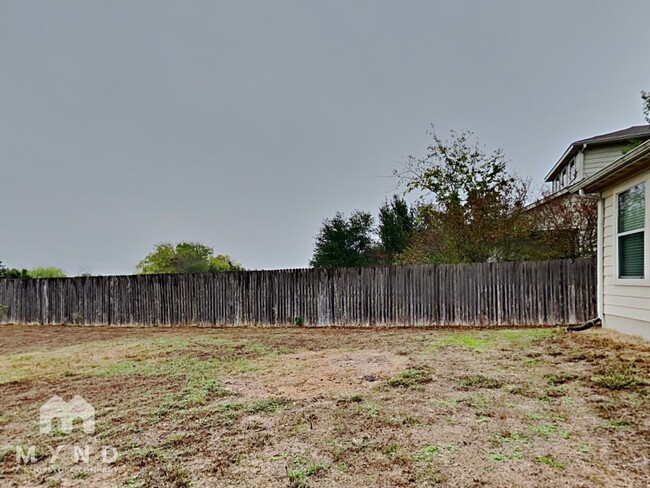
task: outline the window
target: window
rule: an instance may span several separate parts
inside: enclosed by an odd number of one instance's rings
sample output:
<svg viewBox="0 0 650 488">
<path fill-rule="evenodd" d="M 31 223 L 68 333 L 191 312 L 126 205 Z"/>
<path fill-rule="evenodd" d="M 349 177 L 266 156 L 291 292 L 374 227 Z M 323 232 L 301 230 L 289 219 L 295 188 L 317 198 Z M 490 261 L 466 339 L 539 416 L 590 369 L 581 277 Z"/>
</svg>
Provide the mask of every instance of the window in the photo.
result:
<svg viewBox="0 0 650 488">
<path fill-rule="evenodd" d="M 645 215 L 646 210 L 645 183 L 641 183 L 623 192 L 618 195 L 618 273 L 620 279 L 643 279 L 645 264 Z"/>
<path fill-rule="evenodd" d="M 572 183 L 576 178 L 577 174 L 576 169 L 575 157 L 570 163 L 569 165 L 568 176 L 568 183 Z"/>
</svg>

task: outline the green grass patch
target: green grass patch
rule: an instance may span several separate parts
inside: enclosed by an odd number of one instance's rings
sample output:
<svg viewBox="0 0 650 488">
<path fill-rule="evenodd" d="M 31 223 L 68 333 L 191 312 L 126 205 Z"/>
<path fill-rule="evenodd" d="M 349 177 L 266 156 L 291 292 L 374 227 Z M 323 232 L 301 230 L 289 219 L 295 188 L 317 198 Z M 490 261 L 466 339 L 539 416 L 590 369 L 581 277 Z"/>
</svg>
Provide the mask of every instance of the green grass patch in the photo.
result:
<svg viewBox="0 0 650 488">
<path fill-rule="evenodd" d="M 433 461 L 434 455 L 435 454 L 439 453 L 440 449 L 438 446 L 430 445 L 422 448 L 413 454 L 413 460 L 416 462 L 429 462 Z"/>
<path fill-rule="evenodd" d="M 132 375 L 149 376 L 161 375 L 161 368 L 154 363 L 146 361 L 125 360 L 127 361 L 118 361 L 92 370 L 87 373 L 90 376 L 101 377 L 128 376 Z"/>
<path fill-rule="evenodd" d="M 272 414 L 290 407 L 291 401 L 286 399 L 280 398 L 270 398 L 268 399 L 262 399 L 255 402 L 249 406 L 246 410 L 247 412 L 255 414 L 262 413 Z"/>
<path fill-rule="evenodd" d="M 177 396 L 175 404 L 182 408 L 194 407 L 206 404 L 209 400 L 226 395 L 227 391 L 221 386 L 219 382 L 213 379 L 205 378 L 201 379 L 192 379 Z"/>
<path fill-rule="evenodd" d="M 496 348 L 504 344 L 504 343 L 511 347 L 515 347 L 522 348 L 528 346 L 535 341 L 541 340 L 552 337 L 556 333 L 556 329 L 506 329 L 502 330 L 457 333 L 439 339 L 429 346 L 429 350 L 434 351 L 444 347 L 453 346 L 463 348 L 472 351 L 482 351 Z"/>
<path fill-rule="evenodd" d="M 575 380 L 579 378 L 579 376 L 575 374 L 569 373 L 553 373 L 544 375 L 544 378 L 550 386 L 559 386 Z"/>
<path fill-rule="evenodd" d="M 566 470 L 566 465 L 560 462 L 548 454 L 547 456 L 535 457 L 535 461 L 546 465 L 554 469 L 559 470 Z"/>
<path fill-rule="evenodd" d="M 480 374 L 475 374 L 477 375 L 472 375 L 463 377 L 459 382 L 461 386 L 468 388 L 478 388 L 493 389 L 497 389 L 502 387 L 504 383 L 499 380 L 494 378 L 490 378 Z"/>
<path fill-rule="evenodd" d="M 549 436 L 556 435 L 563 439 L 567 439 L 570 437 L 570 433 L 552 424 L 543 424 L 541 425 L 537 425 L 529 426 L 529 428 L 532 432 L 540 434 L 544 436 Z"/>
<path fill-rule="evenodd" d="M 603 425 L 604 428 L 610 430 L 627 430 L 631 428 L 632 428 L 632 424 L 630 422 L 623 420 L 616 420 L 607 423 Z"/>
<path fill-rule="evenodd" d="M 288 479 L 288 484 L 290 488 L 304 488 L 308 486 L 309 480 L 310 478 L 322 475 L 326 473 L 330 470 L 330 465 L 323 461 L 311 458 L 307 456 L 294 456 L 287 464 L 286 470 Z"/>
<path fill-rule="evenodd" d="M 469 350 L 478 351 L 482 350 L 489 346 L 496 344 L 496 339 L 488 337 L 487 338 L 480 335 L 482 333 L 458 333 L 437 340 L 437 341 L 430 345 L 429 348 L 434 351 L 440 348 L 451 346 L 461 347 Z"/>
<path fill-rule="evenodd" d="M 74 479 L 84 480 L 88 478 L 90 476 L 90 472 L 82 469 L 77 471 L 76 471 L 73 476 Z"/>
<path fill-rule="evenodd" d="M 394 376 L 387 381 L 387 386 L 394 388 L 405 388 L 414 389 L 424 384 L 429 383 L 433 380 L 431 374 L 427 369 L 421 368 L 411 368 L 413 369 L 408 369 Z"/>
<path fill-rule="evenodd" d="M 197 369 L 208 369 L 240 373 L 252 372 L 259 369 L 255 361 L 262 358 L 271 358 L 280 354 L 268 349 L 263 345 L 247 339 L 229 340 L 208 336 L 191 338 L 167 337 L 133 338 L 105 341 L 96 341 L 49 349 L 39 349 L 27 352 L 0 356 L 0 384 L 25 381 L 51 376 L 64 376 L 85 375 L 94 377 L 179 375 L 192 373 Z"/>
<path fill-rule="evenodd" d="M 516 431 L 501 431 L 493 434 L 493 440 L 500 444 L 505 444 L 523 442 L 527 442 L 528 438 L 523 434 Z"/>
<path fill-rule="evenodd" d="M 592 450 L 592 446 L 588 443 L 582 443 L 578 448 L 577 450 L 582 454 L 587 455 L 591 454 Z"/>
<path fill-rule="evenodd" d="M 162 467 L 162 474 L 172 488 L 189 488 L 192 484 L 189 470 L 179 463 L 170 463 Z"/>
<path fill-rule="evenodd" d="M 640 382 L 635 373 L 633 365 L 629 362 L 618 360 L 611 360 L 604 363 L 595 370 L 595 376 L 591 379 L 597 385 L 614 390 L 628 389 L 636 387 Z"/>
</svg>

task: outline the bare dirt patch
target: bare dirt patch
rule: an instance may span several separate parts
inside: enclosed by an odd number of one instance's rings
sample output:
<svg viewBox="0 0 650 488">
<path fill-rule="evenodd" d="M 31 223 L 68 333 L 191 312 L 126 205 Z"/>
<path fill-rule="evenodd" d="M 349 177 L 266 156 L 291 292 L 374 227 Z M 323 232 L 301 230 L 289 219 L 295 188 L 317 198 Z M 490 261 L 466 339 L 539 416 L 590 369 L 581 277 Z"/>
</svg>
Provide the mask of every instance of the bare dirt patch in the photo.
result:
<svg viewBox="0 0 650 488">
<path fill-rule="evenodd" d="M 262 368 L 260 372 L 247 380 L 231 380 L 224 383 L 236 393 L 240 393 L 253 398 L 276 396 L 298 399 L 352 395 L 374 387 L 407 367 L 408 358 L 387 351 L 367 350 L 343 352 L 326 350 L 327 351 L 313 351 L 295 354 L 287 354 L 271 369 Z"/>
</svg>

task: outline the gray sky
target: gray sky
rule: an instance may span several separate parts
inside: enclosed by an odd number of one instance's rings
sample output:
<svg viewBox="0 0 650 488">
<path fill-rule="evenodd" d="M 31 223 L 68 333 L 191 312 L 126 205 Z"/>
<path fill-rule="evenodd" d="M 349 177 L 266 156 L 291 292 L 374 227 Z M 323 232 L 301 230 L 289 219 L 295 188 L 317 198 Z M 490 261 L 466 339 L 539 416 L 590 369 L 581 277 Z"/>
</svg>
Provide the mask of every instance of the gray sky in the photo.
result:
<svg viewBox="0 0 650 488">
<path fill-rule="evenodd" d="M 639 91 L 650 90 L 649 1 L 634 1 L 390 1 L 386 0 L 270 1 L 50 1 L 0 0 L 0 260 L 14 267 L 59 266 L 71 274 L 87 271 L 99 274 L 132 272 L 136 263 L 160 241 L 199 240 L 253 268 L 303 267 L 311 256 L 313 240 L 323 218 L 360 208 L 373 211 L 392 193 L 394 181 L 386 176 L 409 154 L 422 155 L 429 140 L 425 132 L 431 122 L 443 136 L 450 129 L 472 129 L 487 148 L 503 147 L 516 172 L 539 183 L 572 140 L 643 123 Z"/>
</svg>

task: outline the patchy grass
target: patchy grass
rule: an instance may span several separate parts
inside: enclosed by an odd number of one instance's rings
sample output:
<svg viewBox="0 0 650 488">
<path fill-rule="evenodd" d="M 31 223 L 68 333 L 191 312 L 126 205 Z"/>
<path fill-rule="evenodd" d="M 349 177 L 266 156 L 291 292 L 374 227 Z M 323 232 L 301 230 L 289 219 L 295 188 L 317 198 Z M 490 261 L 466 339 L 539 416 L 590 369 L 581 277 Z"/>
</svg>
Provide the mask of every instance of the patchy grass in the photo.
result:
<svg viewBox="0 0 650 488">
<path fill-rule="evenodd" d="M 423 368 L 414 368 L 408 369 L 391 378 L 387 382 L 387 386 L 394 388 L 409 388 L 413 389 L 432 381 L 431 373 L 427 368 Z"/>
<path fill-rule="evenodd" d="M 0 335 L 0 471 L 7 485 L 127 487 L 250 486 L 288 487 L 331 486 L 527 486 L 534 472 L 535 484 L 545 486 L 609 486 L 645 486 L 648 468 L 638 461 L 650 458 L 648 442 L 650 419 L 650 346 L 599 329 L 571 335 L 555 329 L 481 330 L 256 328 L 179 328 L 37 327 L 3 326 Z M 52 436 L 38 433 L 39 407 L 56 393 L 66 400 L 80 394 L 95 407 L 96 432 L 89 436 L 77 429 L 66 435 L 57 425 Z M 72 451 L 63 449 L 53 465 L 48 447 L 84 445 L 115 447 L 119 452 L 119 461 L 103 466 L 98 452 L 86 466 L 74 462 Z M 36 446 L 30 464 L 16 464 L 16 445 L 23 453 Z"/>
<path fill-rule="evenodd" d="M 460 380 L 461 386 L 471 389 L 472 388 L 478 388 L 497 389 L 503 387 L 503 382 L 497 379 L 487 377 L 481 374 L 477 374 L 464 377 Z"/>
<path fill-rule="evenodd" d="M 435 446 L 425 446 L 413 454 L 413 460 L 416 462 L 429 462 L 433 461 L 434 455 L 440 451 L 439 447 Z"/>
<path fill-rule="evenodd" d="M 546 456 L 536 457 L 535 461 L 546 465 L 554 469 L 561 470 L 566 470 L 566 465 L 560 462 L 550 455 Z"/>
<path fill-rule="evenodd" d="M 640 382 L 639 378 L 636 376 L 634 368 L 632 364 L 628 362 L 616 359 L 607 361 L 596 369 L 593 381 L 597 385 L 614 390 L 627 389 L 637 386 Z"/>
<path fill-rule="evenodd" d="M 267 413 L 272 414 L 287 408 L 291 405 L 291 401 L 281 398 L 271 398 L 267 399 L 262 399 L 255 402 L 248 407 L 247 411 L 251 413 Z"/>
<path fill-rule="evenodd" d="M 302 488 L 307 487 L 310 479 L 324 474 L 330 470 L 330 464 L 324 461 L 312 459 L 308 456 L 295 456 L 288 462 L 286 467 L 288 486 L 292 488 Z"/>
<path fill-rule="evenodd" d="M 431 346 L 431 350 L 435 351 L 438 349 L 450 346 L 454 346 L 475 351 L 479 351 L 496 343 L 496 339 L 493 337 L 483 337 L 477 333 L 462 333 L 436 340 Z"/>
<path fill-rule="evenodd" d="M 535 341 L 551 337 L 557 332 L 552 329 L 524 329 L 522 330 L 478 331 L 458 333 L 435 340 L 430 347 L 430 351 L 435 351 L 441 348 L 452 346 L 477 352 L 501 346 L 523 348 L 528 346 Z"/>
</svg>

